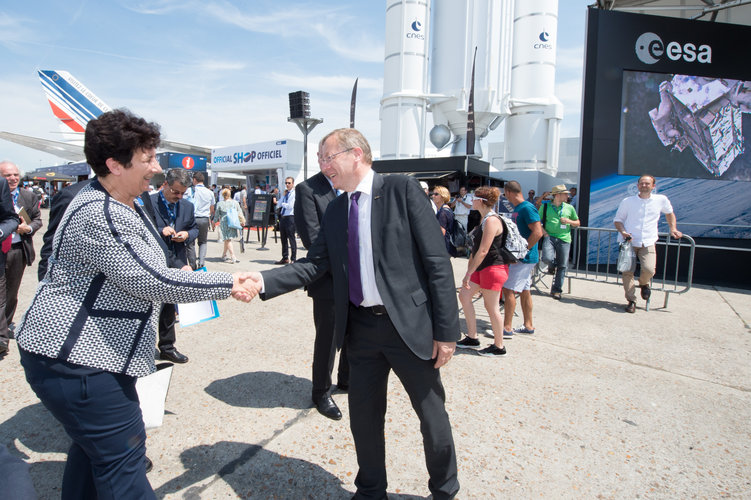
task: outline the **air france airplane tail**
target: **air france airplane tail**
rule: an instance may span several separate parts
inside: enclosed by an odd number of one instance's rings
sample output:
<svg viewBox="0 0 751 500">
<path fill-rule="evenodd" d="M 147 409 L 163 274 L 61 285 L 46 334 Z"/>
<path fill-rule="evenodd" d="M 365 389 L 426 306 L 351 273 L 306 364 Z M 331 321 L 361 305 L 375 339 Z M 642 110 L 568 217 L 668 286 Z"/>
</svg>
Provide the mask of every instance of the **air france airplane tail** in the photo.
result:
<svg viewBox="0 0 751 500">
<path fill-rule="evenodd" d="M 68 137 L 80 140 L 80 136 L 76 137 L 70 132 L 83 133 L 89 120 L 97 117 L 111 108 L 69 73 L 65 71 L 45 70 L 39 70 L 38 75 L 49 103 L 55 116 L 61 121 L 60 128 Z"/>
</svg>

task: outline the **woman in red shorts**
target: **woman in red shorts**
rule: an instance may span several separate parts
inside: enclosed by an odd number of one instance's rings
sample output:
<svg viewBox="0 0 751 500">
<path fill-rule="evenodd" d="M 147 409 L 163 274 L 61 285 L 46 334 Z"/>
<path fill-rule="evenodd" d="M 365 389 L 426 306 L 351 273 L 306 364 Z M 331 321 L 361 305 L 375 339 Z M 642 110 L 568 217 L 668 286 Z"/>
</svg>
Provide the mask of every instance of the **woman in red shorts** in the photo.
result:
<svg viewBox="0 0 751 500">
<path fill-rule="evenodd" d="M 508 276 L 508 266 L 502 257 L 503 237 L 503 222 L 493 209 L 500 195 L 500 190 L 495 187 L 483 186 L 475 190 L 472 208 L 480 212 L 483 223 L 474 231 L 474 242 L 468 265 L 467 272 L 463 279 L 459 299 L 462 305 L 467 325 L 467 335 L 456 344 L 460 348 L 476 348 L 480 346 L 477 334 L 476 318 L 472 297 L 481 291 L 484 304 L 489 316 L 494 336 L 494 344 L 478 351 L 481 356 L 498 357 L 507 354 L 503 342 L 503 320 L 499 307 L 499 299 L 504 284 Z"/>
</svg>

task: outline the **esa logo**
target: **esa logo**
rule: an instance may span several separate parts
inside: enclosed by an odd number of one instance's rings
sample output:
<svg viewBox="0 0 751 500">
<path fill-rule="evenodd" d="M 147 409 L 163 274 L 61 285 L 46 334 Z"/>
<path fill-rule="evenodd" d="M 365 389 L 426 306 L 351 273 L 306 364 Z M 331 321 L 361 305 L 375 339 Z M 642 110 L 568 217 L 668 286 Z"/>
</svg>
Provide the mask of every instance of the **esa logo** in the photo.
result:
<svg viewBox="0 0 751 500">
<path fill-rule="evenodd" d="M 422 23 L 416 19 L 410 26 L 412 31 L 406 34 L 406 38 L 411 39 L 415 39 L 424 40 L 425 37 L 423 33 L 421 33 L 422 29 Z"/>
<path fill-rule="evenodd" d="M 646 64 L 652 64 L 657 63 L 664 54 L 672 61 L 677 61 L 681 59 L 686 62 L 711 63 L 711 46 L 704 44 L 698 46 L 692 42 L 680 43 L 672 40 L 666 46 L 659 36 L 650 32 L 646 32 L 639 36 L 635 45 L 635 52 L 638 59 Z"/>
</svg>

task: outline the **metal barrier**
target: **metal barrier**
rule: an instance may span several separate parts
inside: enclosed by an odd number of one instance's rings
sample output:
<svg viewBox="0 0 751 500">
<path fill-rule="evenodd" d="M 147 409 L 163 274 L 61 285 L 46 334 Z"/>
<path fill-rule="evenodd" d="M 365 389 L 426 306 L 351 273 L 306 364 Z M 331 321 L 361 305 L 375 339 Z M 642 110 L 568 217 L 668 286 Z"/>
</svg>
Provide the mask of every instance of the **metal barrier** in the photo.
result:
<svg viewBox="0 0 751 500">
<path fill-rule="evenodd" d="M 566 275 L 569 293 L 571 293 L 571 284 L 574 279 L 618 284 L 622 284 L 621 275 L 616 268 L 619 245 L 617 239 L 618 231 L 614 228 L 579 227 L 572 230 L 572 241 L 569 266 Z M 662 262 L 658 261 L 655 275 L 650 286 L 653 291 L 663 291 L 665 295 L 663 307 L 667 308 L 670 293 L 680 294 L 686 292 L 691 288 L 694 262 L 695 242 L 690 236 L 684 235 L 679 239 L 671 238 L 670 233 L 658 233 L 659 238 L 655 246 L 664 248 Z M 688 252 L 684 280 L 680 276 L 681 254 Z M 540 283 L 544 272 L 537 265 L 533 282 L 535 287 Z M 647 311 L 651 302 L 647 300 Z"/>
</svg>

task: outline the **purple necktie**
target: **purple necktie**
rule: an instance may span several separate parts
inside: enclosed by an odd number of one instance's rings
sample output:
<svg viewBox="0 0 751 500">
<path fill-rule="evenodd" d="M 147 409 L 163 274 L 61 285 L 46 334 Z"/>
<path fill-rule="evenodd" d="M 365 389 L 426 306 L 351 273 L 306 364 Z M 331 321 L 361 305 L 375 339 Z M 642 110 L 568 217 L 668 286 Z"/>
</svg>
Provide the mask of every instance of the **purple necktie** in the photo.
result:
<svg viewBox="0 0 751 500">
<path fill-rule="evenodd" d="M 348 223 L 348 255 L 349 277 L 349 300 L 356 306 L 360 306 L 363 300 L 363 295 L 361 279 L 359 252 L 358 209 L 358 200 L 360 196 L 361 192 L 354 192 L 350 198 L 350 203 Z"/>
</svg>

